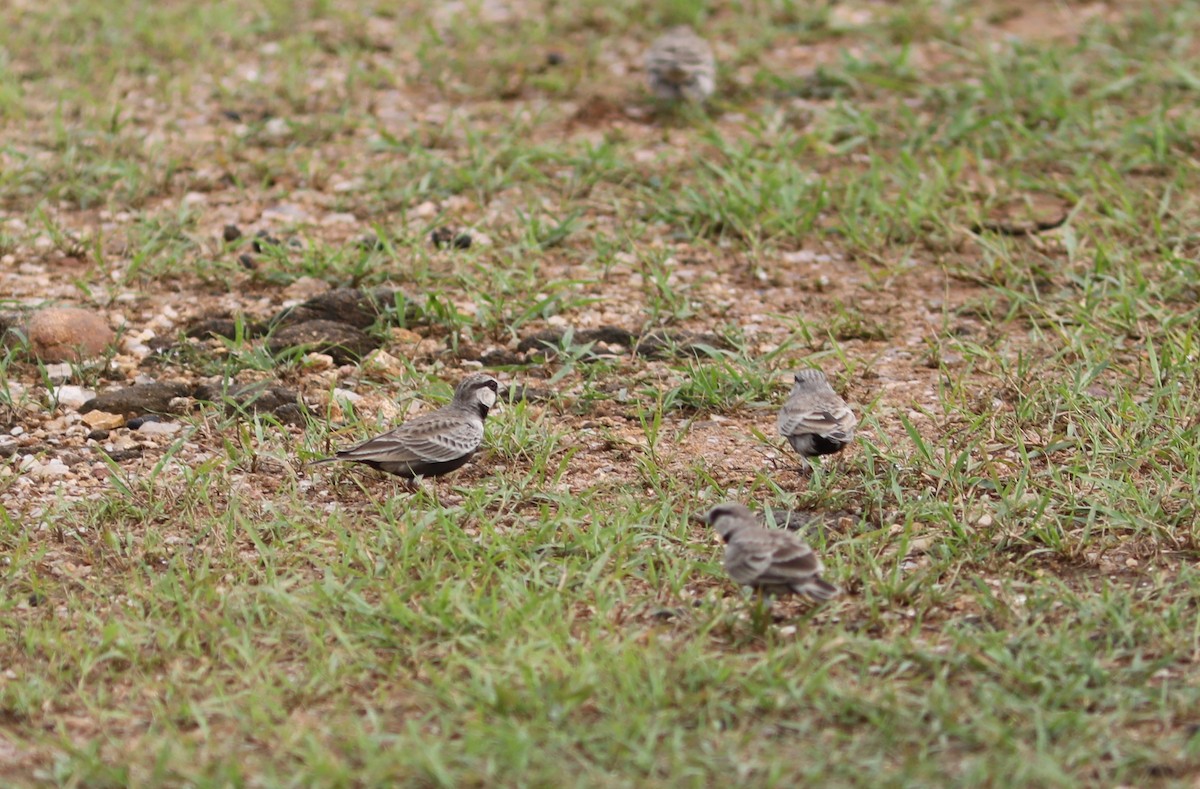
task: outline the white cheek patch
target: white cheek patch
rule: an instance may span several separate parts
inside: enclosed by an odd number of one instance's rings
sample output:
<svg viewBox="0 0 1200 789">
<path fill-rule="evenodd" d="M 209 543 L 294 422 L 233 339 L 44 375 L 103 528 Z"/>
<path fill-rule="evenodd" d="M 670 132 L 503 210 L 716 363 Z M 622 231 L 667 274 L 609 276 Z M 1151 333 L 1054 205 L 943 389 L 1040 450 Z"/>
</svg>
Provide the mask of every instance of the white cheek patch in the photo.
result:
<svg viewBox="0 0 1200 789">
<path fill-rule="evenodd" d="M 477 396 L 480 403 L 490 409 L 493 407 L 497 399 L 497 393 L 488 388 L 481 388 L 478 392 Z"/>
</svg>

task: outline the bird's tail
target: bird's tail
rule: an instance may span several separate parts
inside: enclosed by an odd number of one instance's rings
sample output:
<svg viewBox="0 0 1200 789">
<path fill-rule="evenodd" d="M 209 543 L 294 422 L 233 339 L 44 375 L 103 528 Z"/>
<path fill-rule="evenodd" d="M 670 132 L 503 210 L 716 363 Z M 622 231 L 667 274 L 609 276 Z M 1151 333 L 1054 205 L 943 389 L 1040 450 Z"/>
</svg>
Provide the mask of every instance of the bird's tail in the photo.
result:
<svg viewBox="0 0 1200 789">
<path fill-rule="evenodd" d="M 800 583 L 793 585 L 793 592 L 805 594 L 817 600 L 828 600 L 836 596 L 840 593 L 839 587 L 826 581 L 818 576 L 815 576 Z"/>
<path fill-rule="evenodd" d="M 320 459 L 309 461 L 305 464 L 306 468 L 308 466 L 318 465 L 339 460 L 342 459 L 336 456 L 332 456 L 330 457 L 320 458 Z"/>
</svg>

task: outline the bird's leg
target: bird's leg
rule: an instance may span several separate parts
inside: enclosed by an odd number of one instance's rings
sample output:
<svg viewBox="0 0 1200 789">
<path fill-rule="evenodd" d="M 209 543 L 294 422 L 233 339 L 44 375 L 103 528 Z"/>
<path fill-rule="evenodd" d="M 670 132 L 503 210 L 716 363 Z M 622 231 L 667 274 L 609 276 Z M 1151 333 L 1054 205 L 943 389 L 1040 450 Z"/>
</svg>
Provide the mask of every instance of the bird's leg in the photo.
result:
<svg viewBox="0 0 1200 789">
<path fill-rule="evenodd" d="M 755 591 L 755 596 L 754 606 L 751 613 L 752 625 L 756 633 L 761 636 L 765 633 L 766 627 L 769 621 L 768 615 L 770 610 L 770 606 L 766 599 L 764 590 L 759 586 Z"/>
<path fill-rule="evenodd" d="M 423 489 L 431 494 L 434 502 L 438 509 L 444 509 L 441 502 L 436 479 L 432 479 L 428 485 L 422 487 L 418 481 L 423 478 L 417 477 L 412 482 L 414 491 Z"/>
<path fill-rule="evenodd" d="M 813 473 L 813 469 L 808 459 L 802 458 L 799 464 L 792 467 L 796 472 L 798 485 L 796 486 L 796 490 L 802 490 L 811 484 Z"/>
<path fill-rule="evenodd" d="M 797 468 L 797 473 L 801 482 L 810 488 L 816 477 L 820 472 L 821 468 L 816 458 L 808 457 L 803 459 L 801 463 Z"/>
</svg>

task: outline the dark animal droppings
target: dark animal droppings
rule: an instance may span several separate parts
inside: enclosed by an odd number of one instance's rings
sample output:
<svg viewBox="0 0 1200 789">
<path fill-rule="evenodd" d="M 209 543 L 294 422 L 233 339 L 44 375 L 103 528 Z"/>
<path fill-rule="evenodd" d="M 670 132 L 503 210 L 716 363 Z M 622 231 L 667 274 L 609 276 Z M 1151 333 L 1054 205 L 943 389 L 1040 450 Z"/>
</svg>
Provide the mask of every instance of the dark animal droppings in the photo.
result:
<svg viewBox="0 0 1200 789">
<path fill-rule="evenodd" d="M 472 237 L 467 233 L 457 233 L 450 228 L 444 227 L 433 230 L 430 236 L 431 242 L 435 247 L 440 248 L 469 249 L 472 244 Z"/>
<path fill-rule="evenodd" d="M 118 463 L 127 460 L 141 458 L 143 451 L 139 446 L 134 448 L 119 450 L 115 450 L 112 452 L 106 452 L 110 459 Z"/>
<path fill-rule="evenodd" d="M 257 253 L 261 253 L 265 246 L 278 246 L 282 244 L 279 239 L 272 236 L 265 230 L 260 230 L 255 235 L 252 245 L 253 251 Z"/>
<path fill-rule="evenodd" d="M 137 413 L 142 414 L 149 412 L 156 413 L 169 413 L 171 401 L 178 397 L 190 396 L 193 388 L 181 382 L 155 382 L 157 383 L 137 384 L 114 391 L 106 392 L 84 403 L 79 410 L 81 414 L 96 410 L 119 414 Z"/>
<path fill-rule="evenodd" d="M 359 248 L 365 251 L 379 251 L 384 249 L 384 243 L 381 239 L 374 235 L 364 235 L 355 241 L 355 245 Z"/>
<path fill-rule="evenodd" d="M 312 320 L 282 328 L 273 335 L 268 344 L 269 349 L 275 356 L 295 347 L 304 347 L 306 351 L 330 354 L 337 364 L 354 363 L 379 346 L 379 340 L 347 324 L 325 320 Z"/>
</svg>

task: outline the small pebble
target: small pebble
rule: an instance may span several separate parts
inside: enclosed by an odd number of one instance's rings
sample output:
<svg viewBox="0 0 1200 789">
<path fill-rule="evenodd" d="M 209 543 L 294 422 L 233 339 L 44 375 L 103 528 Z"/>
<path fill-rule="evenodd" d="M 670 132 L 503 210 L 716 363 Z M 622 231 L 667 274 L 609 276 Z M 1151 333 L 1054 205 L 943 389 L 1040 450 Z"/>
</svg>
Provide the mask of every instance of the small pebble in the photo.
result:
<svg viewBox="0 0 1200 789">
<path fill-rule="evenodd" d="M 46 377 L 53 383 L 60 383 L 69 380 L 73 375 L 71 363 L 58 363 L 56 364 L 48 364 L 44 365 Z"/>
<path fill-rule="evenodd" d="M 93 410 L 83 415 L 82 420 L 85 425 L 96 430 L 109 430 L 121 427 L 125 422 L 124 417 L 120 414 L 97 410 Z"/>
<path fill-rule="evenodd" d="M 59 387 L 53 391 L 59 405 L 71 409 L 76 410 L 86 402 L 96 396 L 96 392 L 77 385 L 64 385 Z"/>
<path fill-rule="evenodd" d="M 148 421 L 141 424 L 137 432 L 141 435 L 158 436 L 170 436 L 182 430 L 182 424 L 156 421 Z"/>
<path fill-rule="evenodd" d="M 223 240 L 227 243 L 233 242 L 241 238 L 243 234 L 239 227 L 233 224 L 226 224 L 223 229 Z"/>
<path fill-rule="evenodd" d="M 151 422 L 160 422 L 163 420 L 160 416 L 153 414 L 145 414 L 129 420 L 125 425 L 131 430 L 138 430 L 144 425 Z"/>
<path fill-rule="evenodd" d="M 71 475 L 69 467 L 61 460 L 57 458 L 53 458 L 43 463 L 35 461 L 28 466 L 27 471 L 34 479 L 46 479 L 57 478 Z"/>
</svg>

